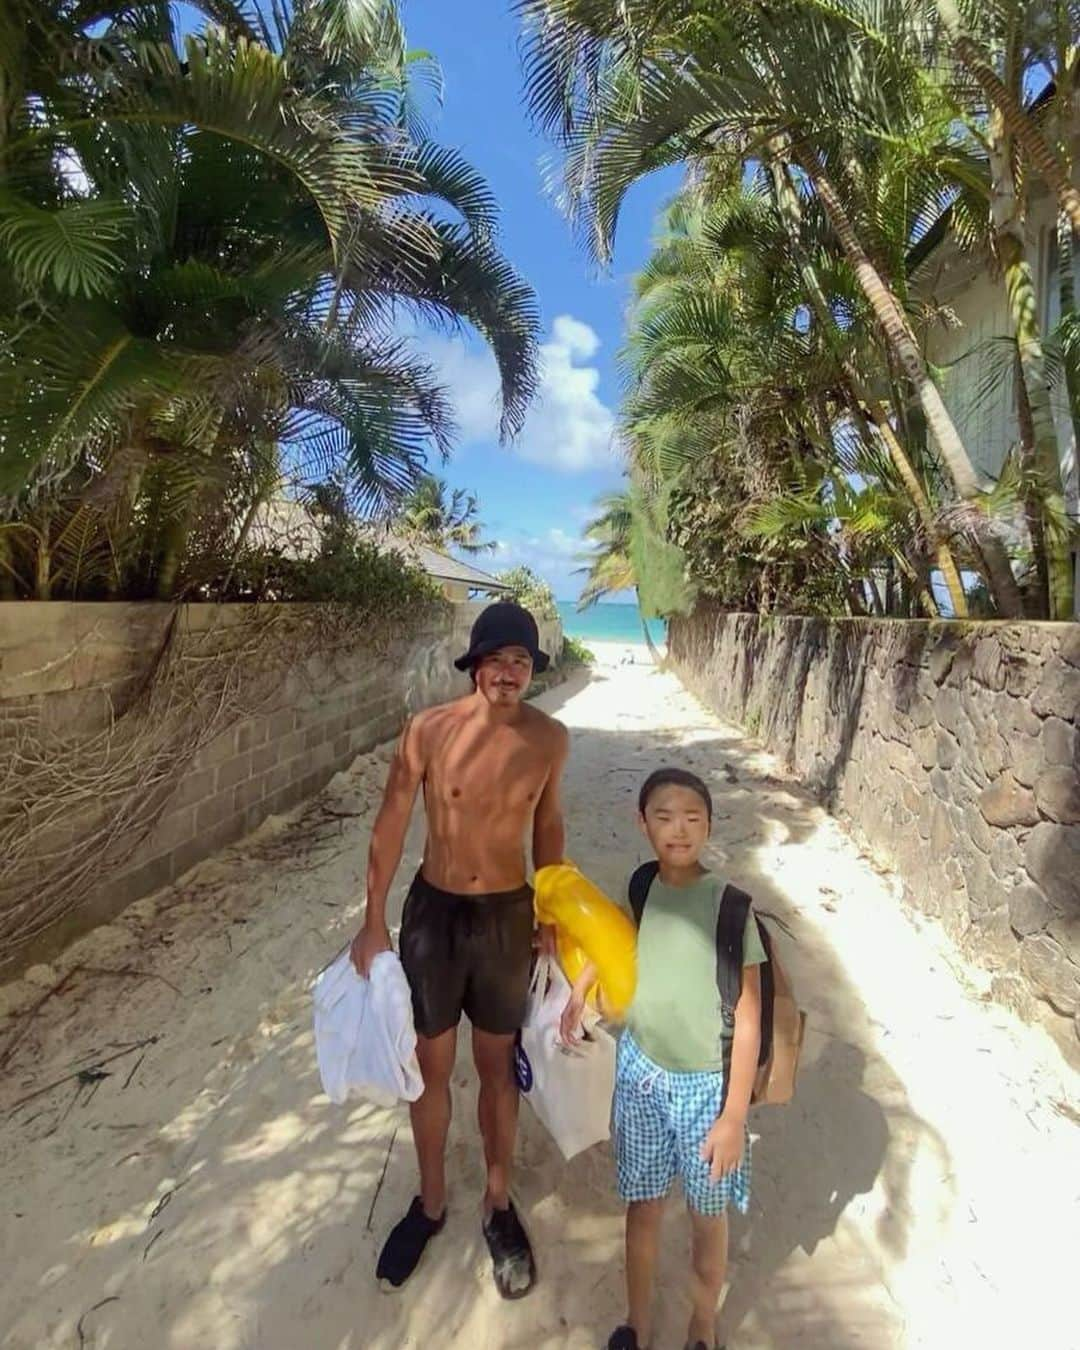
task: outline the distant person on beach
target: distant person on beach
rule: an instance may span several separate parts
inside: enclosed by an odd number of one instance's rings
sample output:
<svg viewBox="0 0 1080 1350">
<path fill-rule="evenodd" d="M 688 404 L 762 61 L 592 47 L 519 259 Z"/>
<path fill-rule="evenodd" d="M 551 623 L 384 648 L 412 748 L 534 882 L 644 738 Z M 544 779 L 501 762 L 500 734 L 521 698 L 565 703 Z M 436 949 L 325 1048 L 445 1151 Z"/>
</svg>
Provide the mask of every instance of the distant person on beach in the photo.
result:
<svg viewBox="0 0 1080 1350">
<path fill-rule="evenodd" d="M 726 1276 L 728 1252 L 727 1208 L 733 1203 L 744 1214 L 749 1204 L 750 1164 L 747 1118 L 758 1063 L 761 997 L 760 964 L 767 959 L 752 911 L 748 913 L 743 941 L 741 991 L 732 1019 L 720 1003 L 717 981 L 717 923 L 725 882 L 705 869 L 699 860 L 711 829 L 712 799 L 705 783 L 681 769 L 659 769 L 647 778 L 639 794 L 640 824 L 656 856 L 658 870 L 647 891 L 638 934 L 638 986 L 618 1048 L 614 1112 L 614 1140 L 619 1195 L 627 1205 L 626 1250 L 627 1322 L 611 1334 L 607 1350 L 643 1350 L 650 1342 L 656 1265 L 665 1200 L 679 1176 L 692 1220 L 691 1312 L 687 1350 L 714 1350 L 717 1307 Z M 589 965 L 574 987 L 562 1019 L 561 1038 L 571 1042 L 578 1037 L 586 994 L 597 974 Z"/>
<path fill-rule="evenodd" d="M 385 909 L 418 791 L 423 788 L 428 829 L 421 867 L 410 885 L 400 936 L 400 956 L 411 988 L 424 1093 L 410 1108 L 420 1174 L 420 1195 L 390 1234 L 378 1259 L 377 1276 L 384 1289 L 399 1289 L 415 1270 L 430 1239 L 442 1230 L 446 1215 L 445 1153 L 451 1114 L 450 1085 L 462 1012 L 471 1022 L 473 1059 L 480 1079 L 479 1119 L 487 1170 L 482 1226 L 500 1295 L 513 1299 L 527 1295 L 537 1279 L 533 1251 L 510 1197 L 510 1175 L 519 1104 L 513 1065 L 514 1042 L 525 1015 L 535 929 L 532 891 L 526 880 L 525 835 L 531 824 L 534 867 L 563 861 L 564 830 L 559 787 L 569 744 L 565 727 L 523 700 L 533 676 L 548 666 L 533 616 L 516 604 L 501 602 L 484 609 L 473 626 L 469 650 L 454 663 L 472 676 L 473 692 L 418 714 L 404 727 L 369 843 L 366 918 L 351 947 L 354 964 L 365 976 L 377 954 L 391 947 Z"/>
</svg>

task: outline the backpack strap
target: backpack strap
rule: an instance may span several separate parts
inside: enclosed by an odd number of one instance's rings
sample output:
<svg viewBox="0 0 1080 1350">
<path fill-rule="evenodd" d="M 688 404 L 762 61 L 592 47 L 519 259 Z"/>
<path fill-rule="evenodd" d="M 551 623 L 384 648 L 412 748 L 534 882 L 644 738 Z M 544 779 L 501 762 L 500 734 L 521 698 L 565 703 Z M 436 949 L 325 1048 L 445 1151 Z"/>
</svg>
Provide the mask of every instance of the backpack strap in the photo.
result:
<svg viewBox="0 0 1080 1350">
<path fill-rule="evenodd" d="M 751 896 L 739 888 L 727 883 L 722 894 L 717 915 L 716 941 L 717 983 L 722 1003 L 732 1011 L 738 1002 L 741 991 L 745 930 L 751 904 Z"/>
<path fill-rule="evenodd" d="M 650 860 L 636 868 L 629 881 L 628 887 L 629 899 L 636 926 L 640 927 L 645 906 L 651 886 L 659 871 L 659 863 L 655 860 Z"/>
</svg>

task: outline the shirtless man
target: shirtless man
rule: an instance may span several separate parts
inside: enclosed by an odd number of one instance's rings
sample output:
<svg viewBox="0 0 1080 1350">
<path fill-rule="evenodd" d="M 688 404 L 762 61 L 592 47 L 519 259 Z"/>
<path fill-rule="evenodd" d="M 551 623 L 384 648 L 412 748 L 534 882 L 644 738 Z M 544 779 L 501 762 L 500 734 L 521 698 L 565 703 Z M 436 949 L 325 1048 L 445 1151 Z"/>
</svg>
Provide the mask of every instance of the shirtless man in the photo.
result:
<svg viewBox="0 0 1080 1350">
<path fill-rule="evenodd" d="M 404 727 L 369 844 L 366 919 L 351 948 L 357 970 L 366 975 L 375 956 L 390 947 L 385 907 L 418 790 L 423 787 L 428 830 L 422 864 L 407 895 L 400 938 L 400 956 L 411 988 L 424 1093 L 410 1108 L 420 1174 L 420 1194 L 389 1236 L 378 1259 L 377 1277 L 384 1289 L 399 1289 L 416 1268 L 429 1240 L 444 1227 L 446 1208 L 445 1152 L 451 1113 L 450 1087 L 459 1021 L 463 1011 L 472 1025 L 472 1052 L 480 1082 L 479 1121 L 487 1169 L 482 1223 L 499 1291 L 506 1298 L 520 1298 L 532 1289 L 537 1275 L 531 1247 L 510 1198 L 510 1172 L 517 1125 L 518 1094 L 513 1065 L 514 1040 L 525 1013 L 534 933 L 532 891 L 526 880 L 524 836 L 531 821 L 533 863 L 537 868 L 563 860 L 564 840 L 560 782 L 569 742 L 564 726 L 523 701 L 533 675 L 548 666 L 532 615 L 515 604 L 497 603 L 482 611 L 472 630 L 469 650 L 454 664 L 470 673 L 474 687 L 470 695 L 418 714 Z"/>
</svg>

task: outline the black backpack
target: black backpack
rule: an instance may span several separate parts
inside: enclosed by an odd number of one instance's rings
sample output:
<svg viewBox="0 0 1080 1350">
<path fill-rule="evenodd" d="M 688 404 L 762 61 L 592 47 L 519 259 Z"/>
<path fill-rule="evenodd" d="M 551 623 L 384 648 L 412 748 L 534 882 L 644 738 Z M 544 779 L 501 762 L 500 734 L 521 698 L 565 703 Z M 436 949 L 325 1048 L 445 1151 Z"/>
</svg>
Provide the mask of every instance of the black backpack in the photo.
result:
<svg viewBox="0 0 1080 1350">
<path fill-rule="evenodd" d="M 726 1014 L 732 1017 L 741 993 L 744 937 L 752 896 L 737 887 L 726 884 L 718 910 L 716 933 L 716 979 L 721 1002 Z M 760 917 L 754 915 L 767 960 L 761 967 L 761 1033 L 758 1065 L 760 1069 L 768 1063 L 772 1055 L 775 993 L 772 940 Z M 659 871 L 658 861 L 651 860 L 637 867 L 629 881 L 629 899 L 635 923 L 639 928 L 650 889 Z"/>
</svg>

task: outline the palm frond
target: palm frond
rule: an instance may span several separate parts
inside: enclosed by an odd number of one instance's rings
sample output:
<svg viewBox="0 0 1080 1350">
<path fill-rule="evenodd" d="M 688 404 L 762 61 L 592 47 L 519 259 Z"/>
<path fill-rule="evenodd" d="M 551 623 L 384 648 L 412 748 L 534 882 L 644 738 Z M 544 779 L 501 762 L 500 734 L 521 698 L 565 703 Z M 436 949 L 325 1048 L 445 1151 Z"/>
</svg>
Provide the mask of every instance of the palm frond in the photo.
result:
<svg viewBox="0 0 1080 1350">
<path fill-rule="evenodd" d="M 99 199 L 71 202 L 53 210 L 43 209 L 8 189 L 0 192 L 0 248 L 5 250 L 21 284 L 31 291 L 50 289 L 62 296 L 91 297 L 104 293 L 124 266 L 124 241 L 132 234 L 133 214 L 125 204 Z"/>
</svg>

